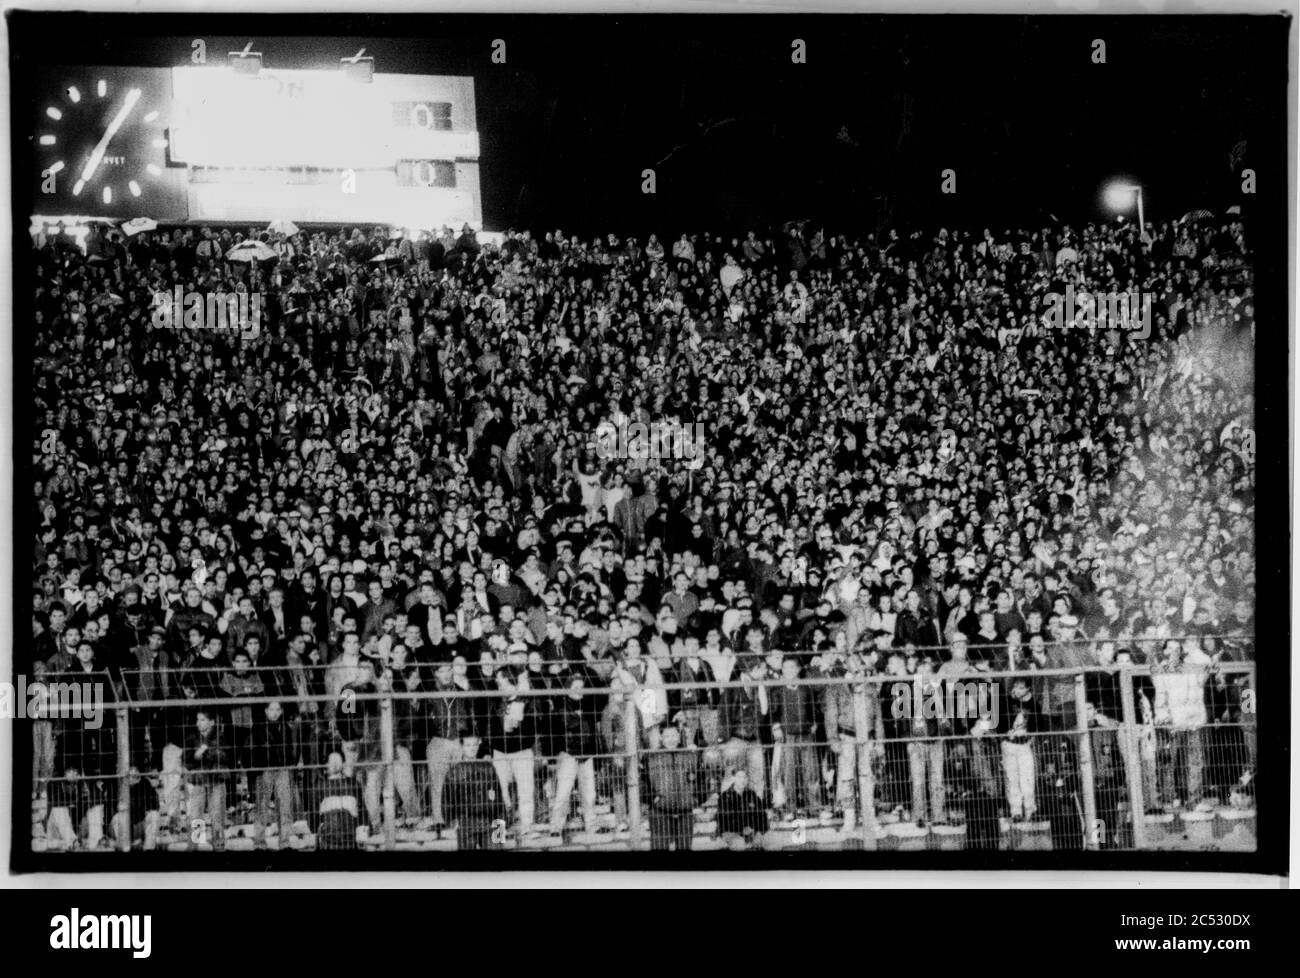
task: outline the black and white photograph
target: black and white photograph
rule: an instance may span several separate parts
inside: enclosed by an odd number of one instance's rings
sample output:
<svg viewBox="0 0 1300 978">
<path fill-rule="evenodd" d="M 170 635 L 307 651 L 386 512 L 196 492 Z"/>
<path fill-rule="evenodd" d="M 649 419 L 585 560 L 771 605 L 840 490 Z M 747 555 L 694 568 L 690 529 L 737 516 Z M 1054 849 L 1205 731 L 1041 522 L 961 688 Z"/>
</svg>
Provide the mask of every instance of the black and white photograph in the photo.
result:
<svg viewBox="0 0 1300 978">
<path fill-rule="evenodd" d="M 662 885 L 741 885 L 758 870 L 864 874 L 889 887 L 890 872 L 1200 874 L 1285 884 L 1292 840 L 1291 496 L 1295 246 L 1295 6 L 1100 3 L 961 12 L 833 3 L 530 7 L 158 4 L 6 11 L 13 263 L 6 270 L 10 548 L 3 734 L 9 882 L 140 874 L 165 887 L 219 873 L 346 887 L 342 874 L 468 873 L 505 887 L 519 874 L 652 872 Z M 75 908 L 49 946 L 89 947 Z"/>
</svg>

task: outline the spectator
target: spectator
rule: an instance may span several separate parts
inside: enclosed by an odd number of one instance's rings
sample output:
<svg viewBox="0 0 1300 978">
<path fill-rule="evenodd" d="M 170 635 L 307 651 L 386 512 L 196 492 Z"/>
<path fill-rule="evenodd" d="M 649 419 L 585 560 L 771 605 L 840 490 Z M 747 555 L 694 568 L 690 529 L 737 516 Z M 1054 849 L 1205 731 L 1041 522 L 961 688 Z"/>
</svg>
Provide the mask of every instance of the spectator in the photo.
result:
<svg viewBox="0 0 1300 978">
<path fill-rule="evenodd" d="M 740 767 L 733 770 L 728 776 L 726 789 L 721 793 L 718 804 L 718 830 L 729 850 L 737 851 L 762 847 L 762 838 L 769 830 L 769 821 L 766 808 L 758 794 L 749 786 L 747 768 Z"/>
<path fill-rule="evenodd" d="M 1159 755 L 1163 760 L 1160 772 L 1160 794 L 1163 805 L 1196 809 L 1201 802 L 1204 761 L 1203 729 L 1207 721 L 1205 690 L 1209 658 L 1195 641 L 1188 639 L 1186 649 L 1179 641 L 1168 641 L 1165 646 L 1163 662 L 1152 677 L 1156 695 L 1154 711 Z"/>
<path fill-rule="evenodd" d="M 762 659 L 752 659 L 741 666 L 741 673 L 736 679 L 741 685 L 728 687 L 723 693 L 720 706 L 720 733 L 724 766 L 730 769 L 744 763 L 749 774 L 749 782 L 760 795 L 764 795 L 766 761 L 762 744 L 762 727 L 766 722 L 769 711 L 768 690 L 762 682 L 768 672 Z"/>
<path fill-rule="evenodd" d="M 286 716 L 282 703 L 272 700 L 260 710 L 261 715 L 253 730 L 252 759 L 256 782 L 256 817 L 254 839 L 258 848 L 264 848 L 266 827 L 270 819 L 270 807 L 272 799 L 275 803 L 278 831 L 279 848 L 284 851 L 289 848 L 297 797 L 295 774 L 299 756 L 294 725 Z"/>
<path fill-rule="evenodd" d="M 453 766 L 463 759 L 463 738 L 477 733 L 473 713 L 473 703 L 461 694 L 470 690 L 467 678 L 462 685 L 456 682 L 454 662 L 437 663 L 432 690 L 436 695 L 424 701 L 428 737 L 426 753 L 432 820 L 435 829 L 440 830 L 447 824 L 442 802 L 447 777 Z"/>
<path fill-rule="evenodd" d="M 781 664 L 782 683 L 769 691 L 770 718 L 775 755 L 779 754 L 779 760 L 773 760 L 774 780 L 774 805 L 783 822 L 806 817 L 809 809 L 821 809 L 820 767 L 815 746 L 818 728 L 813 687 L 799 682 L 801 669 L 798 658 L 790 653 L 784 657 Z"/>
<path fill-rule="evenodd" d="M 188 816 L 191 830 L 191 841 L 210 844 L 215 852 L 224 851 L 226 838 L 226 787 L 231 765 L 231 753 L 211 708 L 200 708 L 196 711 L 194 728 L 185 745 L 184 764 Z"/>
<path fill-rule="evenodd" d="M 694 833 L 694 810 L 701 800 L 699 778 L 700 755 L 697 749 L 681 748 L 679 730 L 671 725 L 664 729 L 661 749 L 651 752 L 646 763 L 651 841 L 651 849 L 658 851 L 685 851 L 691 849 Z"/>
<path fill-rule="evenodd" d="M 567 691 L 559 699 L 555 718 L 553 747 L 558 757 L 555 792 L 551 810 L 550 826 L 552 835 L 562 834 L 568 819 L 575 780 L 579 786 L 582 816 L 585 830 L 589 834 L 596 830 L 596 790 L 595 757 L 600 751 L 597 721 L 602 705 L 591 690 L 589 673 L 581 666 L 561 674 L 560 685 Z"/>
<path fill-rule="evenodd" d="M 465 730 L 459 740 L 460 755 L 447 774 L 439 807 L 457 828 L 457 848 L 462 851 L 476 851 L 490 849 L 496 825 L 504 826 L 509 814 L 506 795 L 492 763 L 479 757 L 481 741 L 473 731 Z"/>
</svg>

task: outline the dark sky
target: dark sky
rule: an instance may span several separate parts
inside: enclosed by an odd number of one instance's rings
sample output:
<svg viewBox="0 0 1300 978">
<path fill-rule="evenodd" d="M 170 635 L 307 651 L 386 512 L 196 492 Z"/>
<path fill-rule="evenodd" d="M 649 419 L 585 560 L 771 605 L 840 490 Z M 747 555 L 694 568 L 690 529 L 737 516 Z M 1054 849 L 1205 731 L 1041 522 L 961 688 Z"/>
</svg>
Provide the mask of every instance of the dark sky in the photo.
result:
<svg viewBox="0 0 1300 978">
<path fill-rule="evenodd" d="M 188 62 L 191 38 L 203 37 L 217 56 L 253 40 L 269 67 L 324 67 L 364 46 L 380 71 L 472 74 L 476 80 L 485 227 L 562 227 L 569 231 L 671 232 L 687 227 L 729 230 L 805 216 L 837 229 L 940 224 L 1041 225 L 1049 212 L 1066 221 L 1099 216 L 1099 187 L 1114 174 L 1128 174 L 1144 185 L 1148 219 L 1175 218 L 1188 209 L 1244 203 L 1229 158 L 1234 146 L 1247 142 L 1246 165 L 1258 168 L 1262 194 L 1245 207 L 1263 207 L 1285 183 L 1284 137 L 1285 21 L 1279 17 L 893 17 L 795 16 L 379 17 L 71 15 L 11 17 L 11 29 L 40 36 L 12 38 L 15 107 L 31 97 L 22 84 L 37 63 L 162 66 Z M 507 40 L 507 65 L 489 63 L 491 40 Z M 808 64 L 791 64 L 791 39 L 806 40 Z M 656 168 L 657 195 L 642 195 L 640 173 Z M 957 171 L 957 194 L 940 194 L 940 172 Z M 1091 62 L 1093 38 L 1106 40 L 1106 65 Z M 307 27 L 326 36 L 295 36 Z"/>
</svg>

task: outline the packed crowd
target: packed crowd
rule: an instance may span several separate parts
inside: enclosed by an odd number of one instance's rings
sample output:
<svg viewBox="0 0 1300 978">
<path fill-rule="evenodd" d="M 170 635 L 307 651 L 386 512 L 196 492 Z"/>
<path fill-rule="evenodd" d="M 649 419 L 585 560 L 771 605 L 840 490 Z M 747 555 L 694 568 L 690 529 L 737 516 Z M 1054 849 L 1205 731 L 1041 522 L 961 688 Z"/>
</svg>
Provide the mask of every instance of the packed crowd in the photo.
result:
<svg viewBox="0 0 1300 978">
<path fill-rule="evenodd" d="M 480 245 L 474 233 L 390 237 L 386 229 L 258 233 L 278 256 L 261 264 L 225 260 L 241 234 L 205 228 L 91 232 L 83 249 L 59 235 L 35 243 L 33 417 L 33 643 L 15 661 L 28 676 L 101 672 L 142 708 L 132 722 L 133 810 L 169 810 L 184 781 L 189 808 L 224 824 L 230 770 L 316 768 L 330 810 L 380 827 L 375 701 L 340 709 L 352 692 L 437 690 L 446 696 L 397 700 L 396 792 L 403 816 L 447 823 L 444 785 L 480 756 L 518 834 L 565 821 L 575 787 L 589 828 L 598 794 L 626 818 L 617 759 L 633 735 L 651 753 L 642 792 L 664 845 L 689 835 L 689 814 L 706 799 L 743 839 L 765 831 L 768 817 L 836 808 L 850 823 L 861 765 L 898 765 L 883 798 L 919 820 L 944 821 L 946 755 L 909 739 L 975 730 L 896 729 L 883 700 L 862 711 L 849 692 L 856 677 L 885 672 L 919 682 L 976 672 L 1149 663 L 1157 674 L 1137 690 L 1141 718 L 1162 732 L 1162 770 L 1147 779 L 1150 808 L 1225 795 L 1253 767 L 1253 747 L 1211 779 L 1204 724 L 1243 720 L 1243 677 L 1219 666 L 1254 655 L 1253 305 L 1244 226 L 1092 225 L 1026 232 L 948 231 L 848 238 L 792 226 L 770 236 L 622 239 L 508 232 L 500 245 Z M 1001 759 L 976 749 L 970 777 L 1012 817 L 1032 817 L 1038 768 L 1027 735 L 1074 729 L 1079 720 L 1061 682 L 1008 679 Z M 52 806 L 84 813 L 114 789 L 112 731 L 66 727 L 37 737 L 32 775 Z M 153 295 L 258 290 L 266 316 L 258 336 L 153 328 Z M 1064 290 L 1152 295 L 1151 335 L 1140 339 L 1123 328 L 1053 329 L 1043 313 Z M 703 426 L 703 450 L 686 457 L 637 443 L 598 451 L 597 428 L 634 422 Z M 240 781 L 264 821 L 273 801 L 284 833 L 298 785 L 285 773 Z M 1119 721 L 1114 682 L 1088 685 L 1091 722 Z M 259 706 L 186 707 L 224 696 L 282 698 Z M 549 782 L 540 820 L 533 789 Z"/>
</svg>

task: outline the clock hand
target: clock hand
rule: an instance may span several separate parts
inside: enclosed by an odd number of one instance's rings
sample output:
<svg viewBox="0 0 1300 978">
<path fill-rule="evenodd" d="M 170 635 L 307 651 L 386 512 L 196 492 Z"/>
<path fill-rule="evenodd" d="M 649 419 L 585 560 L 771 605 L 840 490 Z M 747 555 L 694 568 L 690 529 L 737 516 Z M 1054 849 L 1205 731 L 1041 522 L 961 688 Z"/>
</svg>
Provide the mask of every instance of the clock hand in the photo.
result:
<svg viewBox="0 0 1300 978">
<path fill-rule="evenodd" d="M 78 193 L 85 182 L 91 179 L 101 163 L 109 144 L 141 97 L 141 89 L 133 88 L 128 91 L 122 105 L 91 153 L 73 190 L 74 195 Z"/>
</svg>

